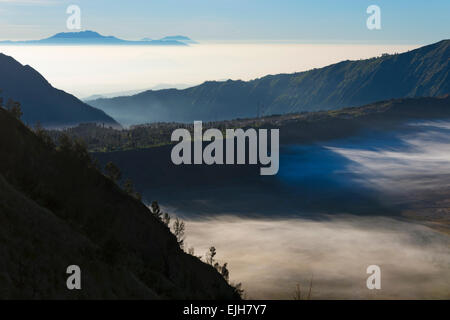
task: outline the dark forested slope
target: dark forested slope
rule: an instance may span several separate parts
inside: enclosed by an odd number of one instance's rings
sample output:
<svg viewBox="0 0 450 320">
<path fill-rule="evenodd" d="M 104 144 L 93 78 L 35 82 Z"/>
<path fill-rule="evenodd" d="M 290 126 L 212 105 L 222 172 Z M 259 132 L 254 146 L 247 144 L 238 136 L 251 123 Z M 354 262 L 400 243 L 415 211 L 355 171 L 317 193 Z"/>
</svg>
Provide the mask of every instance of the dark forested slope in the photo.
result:
<svg viewBox="0 0 450 320">
<path fill-rule="evenodd" d="M 175 237 L 163 223 L 150 213 L 149 209 L 136 199 L 123 191 L 112 181 L 101 174 L 83 152 L 75 152 L 62 147 L 58 150 L 52 147 L 50 142 L 35 134 L 4 110 L 0 108 L 0 298 L 48 298 L 200 298 L 204 299 L 237 298 L 235 291 L 212 266 L 203 263 L 197 258 L 182 252 Z M 70 265 L 80 265 L 82 272 L 82 290 L 69 291 L 66 287 L 66 268 Z"/>
</svg>

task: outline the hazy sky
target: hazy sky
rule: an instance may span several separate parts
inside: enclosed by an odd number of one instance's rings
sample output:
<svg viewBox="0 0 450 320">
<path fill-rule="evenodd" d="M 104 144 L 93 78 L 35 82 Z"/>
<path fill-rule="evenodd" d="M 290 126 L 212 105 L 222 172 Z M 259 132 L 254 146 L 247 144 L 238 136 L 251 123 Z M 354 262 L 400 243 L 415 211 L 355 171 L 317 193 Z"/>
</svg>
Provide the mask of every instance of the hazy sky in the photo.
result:
<svg viewBox="0 0 450 320">
<path fill-rule="evenodd" d="M 269 74 L 290 73 L 321 67 L 347 59 L 353 60 L 378 56 L 384 53 L 404 52 L 416 48 L 418 45 L 372 45 L 326 44 L 244 43 L 203 43 L 186 47 L 160 46 L 119 46 L 115 47 L 105 46 L 0 46 L 0 52 L 11 56 L 23 64 L 29 64 L 38 71 L 54 86 L 83 98 L 94 94 L 119 93 L 126 91 L 149 89 L 159 84 L 167 87 L 192 86 L 208 80 L 217 80 L 234 79 L 249 80 Z"/>
<path fill-rule="evenodd" d="M 0 39 L 35 39 L 45 37 L 58 32 L 66 31 L 66 8 L 71 4 L 79 4 L 82 14 L 82 30 L 94 30 L 104 34 L 130 39 L 139 39 L 143 37 L 159 38 L 166 35 L 183 34 L 199 40 L 293 40 L 307 42 L 412 43 L 430 43 L 449 37 L 450 23 L 448 16 L 450 9 L 450 0 L 373 0 L 369 1 L 361 0 L 321 0 L 315 1 L 293 0 L 134 0 L 126 1 L 106 0 L 0 0 Z M 366 26 L 367 7 L 374 4 L 381 8 L 381 30 L 368 30 Z"/>
</svg>

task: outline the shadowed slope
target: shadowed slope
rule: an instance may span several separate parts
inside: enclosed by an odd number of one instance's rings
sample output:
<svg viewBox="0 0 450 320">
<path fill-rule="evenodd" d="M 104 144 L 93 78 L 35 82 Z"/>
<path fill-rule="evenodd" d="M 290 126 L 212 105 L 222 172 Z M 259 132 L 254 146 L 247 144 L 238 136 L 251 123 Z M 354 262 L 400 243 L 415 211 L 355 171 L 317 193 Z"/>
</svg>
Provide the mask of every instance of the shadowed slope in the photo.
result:
<svg viewBox="0 0 450 320">
<path fill-rule="evenodd" d="M 205 299 L 236 298 L 234 291 L 212 267 L 181 251 L 175 238 L 164 224 L 155 218 L 143 204 L 121 190 L 111 181 L 98 172 L 93 166 L 70 154 L 47 147 L 37 136 L 5 111 L 0 109 L 0 256 L 0 297 L 7 298 L 199 298 Z M 83 272 L 83 290 L 67 292 L 65 270 L 69 264 L 79 265 Z"/>
<path fill-rule="evenodd" d="M 94 108 L 76 98 L 76 97 L 61 90 L 54 88 L 44 77 L 31 67 L 22 65 L 11 57 L 4 55 L 0 53 L 0 85 L 1 95 L 5 101 L 10 98 L 21 103 L 24 123 L 34 125 L 38 122 L 45 126 L 54 127 L 64 127 L 89 122 L 103 123 L 109 126 L 120 127 L 117 122 L 102 111 Z"/>
</svg>

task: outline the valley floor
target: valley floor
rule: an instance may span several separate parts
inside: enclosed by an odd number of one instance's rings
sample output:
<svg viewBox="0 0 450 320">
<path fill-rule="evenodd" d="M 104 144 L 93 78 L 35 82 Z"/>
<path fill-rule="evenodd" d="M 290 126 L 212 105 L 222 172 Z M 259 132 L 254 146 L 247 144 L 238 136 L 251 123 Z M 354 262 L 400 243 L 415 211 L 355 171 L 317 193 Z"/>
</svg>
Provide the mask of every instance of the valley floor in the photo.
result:
<svg viewBox="0 0 450 320">
<path fill-rule="evenodd" d="M 119 164 L 144 192 L 146 201 L 158 200 L 165 210 L 185 219 L 187 228 L 186 246 L 195 248 L 195 255 L 204 255 L 211 244 L 217 248 L 219 262 L 229 262 L 231 279 L 243 283 L 249 298 L 268 299 L 291 299 L 298 283 L 306 293 L 313 278 L 312 299 L 450 299 L 449 175 L 450 169 L 450 127 L 446 121 L 411 122 L 395 131 L 376 130 L 348 138 L 306 145 L 284 145 L 281 149 L 279 174 L 273 177 L 259 177 L 254 168 L 174 167 L 164 165 L 170 160 L 163 157 L 170 153 L 170 147 L 96 154 L 102 163 L 111 160 Z M 366 289 L 366 268 L 370 265 L 380 265 L 382 272 L 383 282 L 381 291 Z"/>
</svg>

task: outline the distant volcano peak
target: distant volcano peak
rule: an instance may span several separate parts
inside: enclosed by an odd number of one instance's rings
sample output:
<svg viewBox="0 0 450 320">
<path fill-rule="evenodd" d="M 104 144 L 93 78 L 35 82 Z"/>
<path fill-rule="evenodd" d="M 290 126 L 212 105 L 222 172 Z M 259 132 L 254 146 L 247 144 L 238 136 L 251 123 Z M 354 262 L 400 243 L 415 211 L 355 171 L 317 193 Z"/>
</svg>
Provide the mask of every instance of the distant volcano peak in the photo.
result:
<svg viewBox="0 0 450 320">
<path fill-rule="evenodd" d="M 58 33 L 51 37 L 52 38 L 58 38 L 77 37 L 83 37 L 81 38 L 91 37 L 95 38 L 100 37 L 104 37 L 98 33 L 98 32 L 87 30 L 86 30 L 87 31 L 71 32 L 64 32 Z"/>
<path fill-rule="evenodd" d="M 84 30 L 86 31 L 66 32 L 61 32 L 47 38 L 39 40 L 17 41 L 0 41 L 0 44 L 11 45 L 166 45 L 185 46 L 193 42 L 192 40 L 181 41 L 168 37 L 167 39 L 153 40 L 149 39 L 139 41 L 125 40 L 112 36 L 104 36 L 97 32 L 90 30 Z"/>
</svg>

